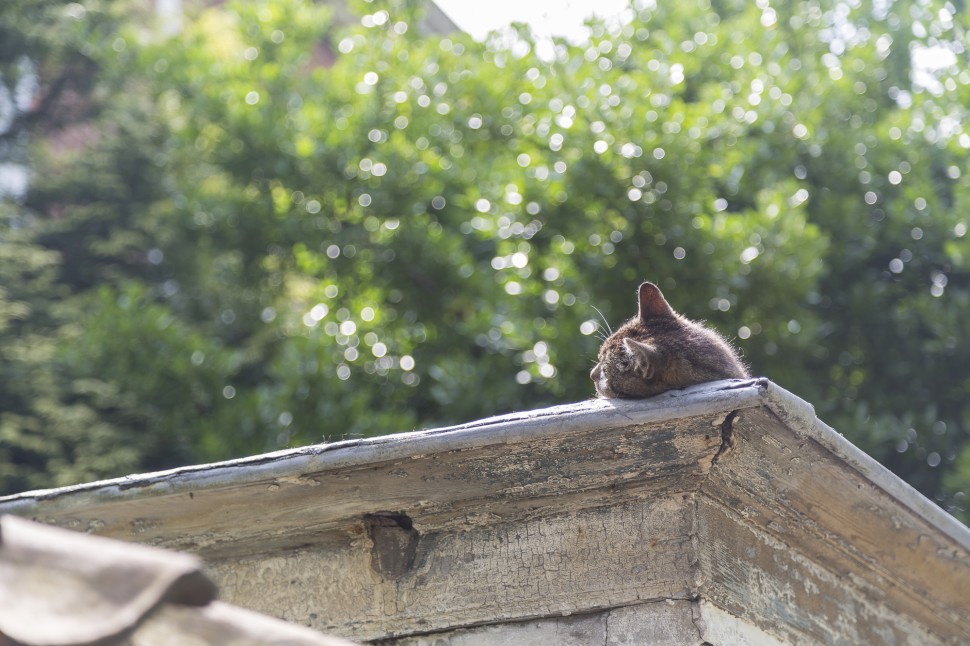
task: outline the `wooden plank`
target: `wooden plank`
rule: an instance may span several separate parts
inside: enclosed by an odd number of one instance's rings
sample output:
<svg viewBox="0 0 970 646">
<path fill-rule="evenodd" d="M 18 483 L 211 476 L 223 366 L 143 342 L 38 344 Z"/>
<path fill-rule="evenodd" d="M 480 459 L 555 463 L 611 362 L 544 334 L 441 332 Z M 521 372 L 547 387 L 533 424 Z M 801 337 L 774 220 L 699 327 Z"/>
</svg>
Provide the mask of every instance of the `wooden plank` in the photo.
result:
<svg viewBox="0 0 970 646">
<path fill-rule="evenodd" d="M 697 489 L 722 441 L 713 423 L 708 418 L 689 418 L 658 424 L 625 425 L 589 433 L 551 427 L 528 442 L 485 446 L 432 454 L 418 453 L 406 458 L 207 489 L 167 494 L 137 495 L 81 507 L 47 510 L 40 504 L 34 519 L 104 535 L 193 551 L 207 557 L 250 551 L 256 545 L 281 547 L 304 543 L 307 537 L 359 520 L 363 515 L 383 511 L 404 511 L 428 524 L 464 526 L 499 521 L 503 518 L 604 504 L 654 493 Z"/>
<path fill-rule="evenodd" d="M 783 643 L 854 644 L 907 644 L 931 646 L 948 643 L 945 633 L 934 634 L 906 615 L 892 610 L 855 576 L 843 571 L 830 571 L 798 552 L 795 548 L 744 522 L 741 517 L 708 499 L 699 502 L 699 515 L 702 568 L 709 578 L 701 588 L 701 596 L 712 604 L 775 636 Z"/>
<path fill-rule="evenodd" d="M 780 424 L 771 409 L 745 410 L 734 423 L 735 448 L 730 458 L 719 461 L 702 487 L 701 523 L 710 541 L 704 552 L 711 582 L 705 593 L 731 611 L 752 620 L 776 622 L 824 643 L 838 643 L 840 635 L 851 643 L 970 643 L 970 623 L 966 620 L 970 566 L 970 552 L 947 533 L 935 531 L 924 516 L 898 504 L 892 495 L 843 461 L 832 459 L 831 450 L 808 436 L 794 433 Z M 761 588 L 759 596 L 751 590 L 755 581 Z M 923 625 L 922 629 L 904 617 L 910 617 Z"/>
<path fill-rule="evenodd" d="M 606 620 L 608 613 L 592 613 L 587 615 L 549 618 L 522 622 L 512 622 L 388 640 L 379 642 L 388 646 L 495 646 L 501 644 L 514 644 L 518 646 L 587 646 L 607 643 Z"/>
<path fill-rule="evenodd" d="M 233 602 L 357 640 L 440 633 L 508 622 L 556 622 L 561 616 L 606 612 L 607 633 L 645 639 L 654 627 L 643 601 L 669 600 L 679 609 L 670 626 L 689 619 L 699 639 L 713 643 L 970 643 L 970 596 L 970 532 L 817 420 L 811 406 L 764 379 L 709 384 L 645 401 L 597 401 L 516 414 L 445 429 L 309 447 L 233 461 L 0 499 L 0 511 L 102 534 L 194 551 L 212 560 L 212 572 Z"/>
<path fill-rule="evenodd" d="M 515 644 L 519 646 L 587 646 L 591 645 L 618 646 L 660 645 L 667 646 L 700 646 L 704 644 L 739 646 L 782 646 L 783 642 L 704 601 L 667 600 L 660 602 L 642 603 L 578 616 L 552 617 L 528 621 L 503 623 L 388 640 L 378 643 L 396 646 L 493 646 L 497 644 Z"/>
<path fill-rule="evenodd" d="M 238 487 L 246 484 L 297 479 L 311 473 L 328 472 L 471 449 L 527 443 L 549 434 L 579 435 L 638 425 L 653 425 L 695 417 L 711 417 L 730 410 L 763 405 L 763 380 L 727 380 L 675 391 L 647 400 L 593 400 L 494 417 L 457 426 L 301 447 L 218 463 L 190 466 L 165 471 L 0 497 L 0 513 L 13 513 L 26 517 L 43 513 L 53 514 L 131 500 Z"/>
<path fill-rule="evenodd" d="M 374 571 L 370 552 L 374 547 L 363 528 L 348 536 L 341 547 L 292 549 L 275 555 L 211 562 L 210 571 L 226 601 L 353 640 L 369 640 L 500 621 L 567 615 L 650 600 L 688 598 L 697 573 L 693 501 L 676 496 L 469 529 L 465 531 L 423 532 L 419 523 L 414 526 L 420 534 L 414 568 L 392 579 Z"/>
</svg>

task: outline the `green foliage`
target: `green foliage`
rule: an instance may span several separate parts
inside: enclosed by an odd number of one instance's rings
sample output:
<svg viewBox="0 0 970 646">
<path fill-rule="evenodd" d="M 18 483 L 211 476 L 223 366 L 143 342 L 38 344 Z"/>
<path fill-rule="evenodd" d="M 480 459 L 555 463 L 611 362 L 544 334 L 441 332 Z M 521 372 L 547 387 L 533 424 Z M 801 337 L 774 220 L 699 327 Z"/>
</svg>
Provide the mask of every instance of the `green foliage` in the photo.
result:
<svg viewBox="0 0 970 646">
<path fill-rule="evenodd" d="M 71 269 L 89 270 L 87 262 L 69 263 L 72 252 L 88 253 L 87 241 L 71 240 L 63 257 L 55 246 L 38 245 L 38 232 L 46 229 L 46 216 L 62 213 L 60 208 L 45 212 L 32 203 L 22 206 L 17 190 L 0 202 L 0 490 L 7 492 L 64 485 L 139 469 L 143 457 L 130 445 L 125 428 L 113 425 L 102 413 L 109 399 L 100 385 L 78 374 L 60 356 L 72 341 L 70 332 L 81 313 L 71 301 Z M 13 0 L 0 5 L 0 174 L 14 174 L 27 160 L 28 139 L 86 119 L 97 112 L 98 66 L 94 57 L 100 39 L 110 33 L 115 23 L 110 2 L 80 4 L 48 0 Z M 42 161 L 34 166 L 39 188 L 57 169 Z M 90 184 L 95 178 L 89 174 L 78 186 Z M 0 192 L 16 184 L 2 180 Z"/>
<path fill-rule="evenodd" d="M 951 66 L 913 86 L 910 47 L 964 47 L 953 7 L 907 4 L 881 9 L 790 1 L 763 9 L 752 3 L 641 3 L 618 26 L 593 23 L 588 44 L 538 43 L 523 29 L 483 45 L 457 33 L 444 38 L 419 34 L 420 8 L 407 3 L 359 6 L 367 26 L 334 30 L 322 8 L 304 0 L 265 0 L 203 10 L 172 43 L 124 33 L 95 55 L 106 89 L 124 88 L 101 117 L 103 137 L 70 164 L 37 145 L 35 165 L 59 171 L 38 174 L 27 206 L 40 215 L 30 247 L 49 278 L 42 291 L 65 290 L 72 316 L 43 326 L 49 356 L 25 362 L 35 371 L 54 364 L 65 383 L 48 388 L 62 401 L 82 404 L 92 426 L 131 440 L 116 465 L 75 460 L 90 472 L 118 475 L 117 467 L 156 468 L 258 452 L 336 437 L 379 434 L 589 397 L 589 370 L 604 328 L 596 307 L 615 325 L 634 313 L 633 289 L 645 278 L 658 282 L 676 308 L 735 337 L 752 367 L 814 403 L 823 418 L 926 493 L 957 512 L 970 479 L 967 331 L 968 135 L 961 130 L 970 71 Z M 54 435 L 78 428 L 76 419 L 44 421 Z M 3 437 L 37 437 L 11 421 Z M 338 53 L 334 65 L 321 65 L 324 42 Z M 19 310 L 13 297 L 0 311 Z"/>
<path fill-rule="evenodd" d="M 66 367 L 59 359 L 59 350 L 69 342 L 65 333 L 76 310 L 58 305 L 55 300 L 66 293 L 57 283 L 58 255 L 29 243 L 24 223 L 14 209 L 3 208 L 0 225 L 0 390 L 0 488 L 7 492 L 71 484 L 107 474 L 133 470 L 139 466 L 138 453 L 126 446 L 124 432 L 101 418 L 98 410 L 87 404 L 95 384 L 85 379 L 73 379 L 64 372 Z"/>
</svg>

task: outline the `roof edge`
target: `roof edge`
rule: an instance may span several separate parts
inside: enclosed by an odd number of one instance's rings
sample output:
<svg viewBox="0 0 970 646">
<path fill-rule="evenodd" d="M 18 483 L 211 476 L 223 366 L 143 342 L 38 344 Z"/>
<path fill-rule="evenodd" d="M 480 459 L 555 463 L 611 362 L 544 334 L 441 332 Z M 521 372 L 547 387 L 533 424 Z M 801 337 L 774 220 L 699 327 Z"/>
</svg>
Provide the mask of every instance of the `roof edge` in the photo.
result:
<svg viewBox="0 0 970 646">
<path fill-rule="evenodd" d="M 30 514 L 41 504 L 48 513 L 66 507 L 201 490 L 273 479 L 298 477 L 306 473 L 410 458 L 416 456 L 497 445 L 522 443 L 550 435 L 575 434 L 638 424 L 658 423 L 681 418 L 720 414 L 763 405 L 767 379 L 748 379 L 711 382 L 644 400 L 620 400 L 598 399 L 492 417 L 459 425 L 306 446 L 220 462 L 188 466 L 50 489 L 29 491 L 0 498 L 0 513 Z M 556 418 L 555 426 L 548 424 L 549 418 Z"/>
<path fill-rule="evenodd" d="M 849 441 L 839 432 L 818 418 L 811 404 L 767 379 L 761 378 L 759 385 L 763 392 L 764 404 L 789 428 L 798 435 L 810 438 L 899 503 L 964 547 L 970 550 L 970 529 L 899 477 Z"/>
<path fill-rule="evenodd" d="M 491 417 L 459 425 L 306 446 L 220 462 L 182 467 L 52 489 L 29 491 L 0 498 L 0 512 L 27 516 L 90 505 L 203 490 L 268 480 L 298 478 L 308 473 L 407 459 L 423 455 L 494 446 L 519 444 L 551 436 L 578 434 L 638 424 L 649 424 L 691 417 L 725 414 L 749 408 L 766 407 L 795 435 L 807 437 L 912 512 L 970 551 L 970 529 L 844 438 L 841 434 L 817 418 L 813 405 L 765 378 L 710 382 L 643 400 L 597 399 Z"/>
</svg>

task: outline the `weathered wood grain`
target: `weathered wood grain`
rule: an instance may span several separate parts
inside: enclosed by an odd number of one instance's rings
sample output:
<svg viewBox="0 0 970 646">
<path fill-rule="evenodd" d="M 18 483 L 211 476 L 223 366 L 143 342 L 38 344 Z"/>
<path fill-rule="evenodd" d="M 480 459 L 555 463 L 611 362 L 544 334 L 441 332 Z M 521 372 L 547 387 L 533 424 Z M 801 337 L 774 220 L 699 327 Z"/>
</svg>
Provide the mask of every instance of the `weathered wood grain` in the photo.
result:
<svg viewBox="0 0 970 646">
<path fill-rule="evenodd" d="M 251 550 L 250 546 L 302 544 L 306 538 L 376 511 L 406 511 L 420 516 L 424 522 L 461 527 L 534 513 L 550 513 L 556 509 L 609 504 L 614 500 L 660 492 L 696 490 L 721 442 L 719 432 L 707 418 L 689 418 L 660 423 L 618 424 L 629 420 L 621 416 L 612 427 L 579 430 L 548 423 L 522 441 L 489 444 L 432 453 L 418 452 L 392 460 L 277 475 L 271 479 L 158 494 L 154 485 L 130 489 L 131 495 L 74 507 L 55 498 L 49 506 L 42 498 L 21 509 L 35 519 L 119 538 L 132 539 L 177 549 L 191 549 L 206 557 Z M 485 426 L 477 428 L 485 441 L 490 439 Z"/>
<path fill-rule="evenodd" d="M 763 408 L 744 411 L 734 425 L 735 447 L 732 459 L 718 464 L 702 487 L 704 509 L 700 516 L 711 539 L 705 546 L 713 583 L 707 595 L 737 598 L 745 591 L 760 592 L 751 599 L 783 604 L 782 608 L 725 605 L 739 615 L 771 622 L 781 613 L 790 625 L 796 616 L 807 634 L 824 643 L 839 643 L 838 635 L 845 637 L 844 643 L 889 643 L 893 644 L 970 643 L 970 622 L 967 618 L 967 592 L 970 588 L 970 551 L 948 532 L 939 532 L 927 518 L 900 505 L 893 495 L 842 461 L 832 460 L 830 451 L 808 435 L 778 432 L 779 420 L 771 409 Z M 919 617 L 930 631 L 923 634 L 907 617 Z M 729 550 L 726 535 L 746 550 Z M 757 590 L 749 586 L 758 581 L 773 589 Z M 837 616 L 843 620 L 830 625 L 827 618 Z M 719 558 L 721 550 L 731 558 Z"/>
<path fill-rule="evenodd" d="M 520 622 L 512 622 L 397 639 L 382 640 L 377 643 L 383 646 L 494 646 L 498 644 L 514 644 L 518 646 L 605 646 L 607 642 L 606 620 L 608 613 L 596 613 L 575 617 L 571 616 Z M 674 642 L 669 646 L 680 646 Z"/>
<path fill-rule="evenodd" d="M 503 623 L 395 639 L 381 640 L 377 644 L 392 646 L 493 646 L 497 644 L 514 644 L 518 646 L 633 646 L 653 645 L 672 646 L 783 646 L 780 641 L 704 601 L 667 600 L 660 602 L 649 602 L 576 616 L 553 617 L 527 621 Z"/>
<path fill-rule="evenodd" d="M 494 418 L 456 427 L 308 447 L 213 465 L 206 465 L 0 499 L 0 511 L 100 534 L 194 551 L 206 558 L 226 600 L 348 638 L 376 641 L 397 639 L 402 644 L 475 644 L 503 636 L 607 644 L 651 643 L 661 633 L 669 644 L 777 644 L 781 643 L 970 644 L 970 532 L 818 420 L 810 405 L 765 380 L 716 382 L 642 401 L 594 401 Z"/>
<path fill-rule="evenodd" d="M 745 522 L 736 514 L 707 499 L 700 501 L 700 540 L 702 568 L 708 578 L 700 588 L 701 597 L 741 618 L 746 622 L 778 636 L 783 643 L 926 645 L 960 643 L 949 629 L 934 633 L 891 606 L 895 599 L 889 601 L 859 575 L 823 567 L 800 552 L 798 546 L 783 542 Z"/>
<path fill-rule="evenodd" d="M 403 576 L 388 578 L 373 570 L 369 542 L 362 528 L 341 550 L 306 548 L 273 556 L 212 562 L 211 572 L 220 585 L 223 600 L 275 616 L 286 611 L 285 618 L 330 633 L 362 640 L 449 628 L 453 626 L 576 613 L 650 600 L 689 598 L 699 577 L 693 543 L 695 535 L 693 505 L 679 496 L 584 510 L 530 520 L 489 525 L 463 531 L 439 531 L 414 523 L 420 535 L 415 566 Z"/>
</svg>

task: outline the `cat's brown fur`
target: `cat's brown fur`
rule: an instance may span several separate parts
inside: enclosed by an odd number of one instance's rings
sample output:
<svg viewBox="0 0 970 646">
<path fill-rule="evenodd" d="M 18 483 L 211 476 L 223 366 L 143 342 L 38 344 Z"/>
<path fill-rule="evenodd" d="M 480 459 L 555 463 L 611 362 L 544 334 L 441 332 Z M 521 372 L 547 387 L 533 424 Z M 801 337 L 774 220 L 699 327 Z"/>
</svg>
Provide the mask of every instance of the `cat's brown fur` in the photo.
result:
<svg viewBox="0 0 970 646">
<path fill-rule="evenodd" d="M 639 313 L 605 340 L 599 351 L 597 363 L 590 374 L 599 397 L 642 398 L 704 382 L 730 378 L 748 378 L 748 371 L 730 345 L 717 333 L 673 311 L 658 288 L 646 281 L 639 288 L 638 295 Z"/>
</svg>

